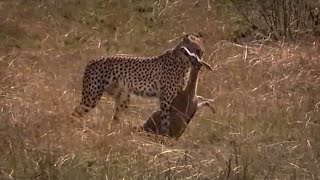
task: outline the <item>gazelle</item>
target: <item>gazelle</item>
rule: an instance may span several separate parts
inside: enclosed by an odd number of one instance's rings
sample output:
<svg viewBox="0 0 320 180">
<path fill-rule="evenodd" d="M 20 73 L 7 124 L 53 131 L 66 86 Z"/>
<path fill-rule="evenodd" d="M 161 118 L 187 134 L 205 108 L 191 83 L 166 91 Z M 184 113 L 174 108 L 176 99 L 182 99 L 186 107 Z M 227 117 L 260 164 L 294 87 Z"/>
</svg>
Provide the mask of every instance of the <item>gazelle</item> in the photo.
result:
<svg viewBox="0 0 320 180">
<path fill-rule="evenodd" d="M 188 55 L 195 60 L 192 60 L 198 62 L 198 65 L 192 66 L 187 84 L 184 90 L 183 90 L 171 101 L 170 114 L 170 126 L 169 137 L 179 138 L 185 130 L 188 124 L 194 116 L 197 110 L 198 110 L 205 106 L 211 108 L 212 112 L 215 113 L 215 108 L 209 103 L 214 100 L 207 99 L 197 95 L 198 76 L 201 68 L 203 66 L 211 71 L 214 71 L 208 64 L 203 61 L 195 54 L 190 52 L 187 48 L 183 47 L 183 48 Z M 149 118 L 145 124 L 143 125 L 142 129 L 148 132 L 159 134 L 161 126 L 160 121 L 160 111 L 155 111 Z"/>
</svg>

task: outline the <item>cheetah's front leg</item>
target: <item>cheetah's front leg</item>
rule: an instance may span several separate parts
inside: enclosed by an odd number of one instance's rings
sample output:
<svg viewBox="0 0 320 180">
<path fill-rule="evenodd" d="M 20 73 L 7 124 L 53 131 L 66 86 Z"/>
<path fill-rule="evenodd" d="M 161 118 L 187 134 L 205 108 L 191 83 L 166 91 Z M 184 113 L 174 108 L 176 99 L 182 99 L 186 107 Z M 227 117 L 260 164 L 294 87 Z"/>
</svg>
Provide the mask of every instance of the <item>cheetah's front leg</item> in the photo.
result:
<svg viewBox="0 0 320 180">
<path fill-rule="evenodd" d="M 170 115 L 171 117 L 170 110 L 170 104 L 171 100 L 175 97 L 177 93 L 174 92 L 178 92 L 171 89 L 170 90 L 167 88 L 163 88 L 160 95 L 160 112 L 161 110 L 160 117 L 160 122 L 161 120 L 160 127 L 160 134 L 163 135 L 169 136 L 170 130 L 169 125 L 170 127 Z"/>
<path fill-rule="evenodd" d="M 130 91 L 129 93 L 128 89 L 123 88 L 116 94 L 115 99 L 115 103 L 113 119 L 115 122 L 119 122 L 119 118 L 123 111 L 128 108 L 128 106 L 130 102 Z"/>
<path fill-rule="evenodd" d="M 170 103 L 164 100 L 160 100 L 160 112 L 161 110 L 160 117 L 161 123 L 160 134 L 163 135 L 169 136 L 170 130 L 169 128 L 170 124 Z"/>
</svg>

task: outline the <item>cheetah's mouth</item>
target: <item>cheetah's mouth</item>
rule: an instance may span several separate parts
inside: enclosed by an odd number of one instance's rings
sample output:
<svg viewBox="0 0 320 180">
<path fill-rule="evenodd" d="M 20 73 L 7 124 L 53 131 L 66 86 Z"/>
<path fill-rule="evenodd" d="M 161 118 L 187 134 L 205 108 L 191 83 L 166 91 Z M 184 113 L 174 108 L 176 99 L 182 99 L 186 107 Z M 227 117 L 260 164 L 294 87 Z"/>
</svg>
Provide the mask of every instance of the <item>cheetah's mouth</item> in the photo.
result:
<svg viewBox="0 0 320 180">
<path fill-rule="evenodd" d="M 195 67 L 200 69 L 203 66 L 209 70 L 213 71 L 213 70 L 206 62 L 202 61 L 201 57 L 200 59 L 198 55 L 189 51 L 189 49 L 183 46 L 180 48 L 183 49 L 185 53 L 186 56 L 189 56 L 189 60 L 190 60 L 193 66 L 195 66 Z"/>
</svg>

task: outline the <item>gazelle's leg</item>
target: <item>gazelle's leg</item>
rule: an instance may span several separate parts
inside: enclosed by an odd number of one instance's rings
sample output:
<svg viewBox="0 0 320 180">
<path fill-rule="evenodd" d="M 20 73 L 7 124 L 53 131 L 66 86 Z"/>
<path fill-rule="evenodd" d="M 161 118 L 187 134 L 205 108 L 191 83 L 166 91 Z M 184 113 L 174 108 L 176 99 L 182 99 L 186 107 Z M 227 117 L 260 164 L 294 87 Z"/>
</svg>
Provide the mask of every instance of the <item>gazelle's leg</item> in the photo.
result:
<svg viewBox="0 0 320 180">
<path fill-rule="evenodd" d="M 216 110 L 211 104 L 212 101 L 213 103 L 214 99 L 208 99 L 201 96 L 197 96 L 198 100 L 202 102 L 199 102 L 197 105 L 197 110 L 198 110 L 205 106 L 209 107 L 213 113 L 216 113 Z"/>
<path fill-rule="evenodd" d="M 198 100 L 200 101 L 204 101 L 213 102 L 214 100 L 215 99 L 211 99 L 205 98 L 201 96 L 197 95 Z"/>
<path fill-rule="evenodd" d="M 216 109 L 209 103 L 211 102 L 205 101 L 204 102 L 198 103 L 197 107 L 197 111 L 198 110 L 205 106 L 209 107 L 213 113 L 216 113 Z"/>
</svg>

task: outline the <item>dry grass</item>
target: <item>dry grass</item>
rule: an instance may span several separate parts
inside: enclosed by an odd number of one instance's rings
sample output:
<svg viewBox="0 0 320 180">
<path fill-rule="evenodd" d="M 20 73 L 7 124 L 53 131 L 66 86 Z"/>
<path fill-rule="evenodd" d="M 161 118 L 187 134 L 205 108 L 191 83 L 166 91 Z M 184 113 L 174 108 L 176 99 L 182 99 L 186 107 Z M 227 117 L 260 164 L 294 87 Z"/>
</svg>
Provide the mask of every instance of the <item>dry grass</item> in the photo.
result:
<svg viewBox="0 0 320 180">
<path fill-rule="evenodd" d="M 244 46 L 222 41 L 228 32 L 223 31 L 232 26 L 216 21 L 214 9 L 208 9 L 208 1 L 162 2 L 154 4 L 149 1 L 138 1 L 133 4 L 126 1 L 84 1 L 80 0 L 48 1 L 30 1 L 17 0 L 0 2 L 0 179 L 320 179 L 320 132 L 319 128 L 320 106 L 320 53 L 318 44 L 310 45 L 306 42 L 299 44 L 272 42 L 257 44 L 252 43 Z M 106 96 L 88 116 L 86 123 L 71 123 L 69 116 L 73 109 L 80 99 L 82 73 L 85 65 L 90 59 L 105 54 L 123 53 L 141 55 L 157 54 L 172 46 L 183 31 L 189 32 L 198 31 L 200 26 L 206 35 L 206 60 L 217 70 L 213 73 L 202 71 L 198 92 L 205 97 L 216 98 L 215 105 L 218 111 L 215 115 L 203 110 L 196 116 L 184 134 L 178 141 L 166 140 L 163 145 L 155 138 L 129 132 L 130 125 L 141 124 L 157 106 L 155 100 L 134 98 L 127 114 L 123 119 L 123 124 L 117 127 L 109 125 L 112 112 L 112 99 Z"/>
</svg>

